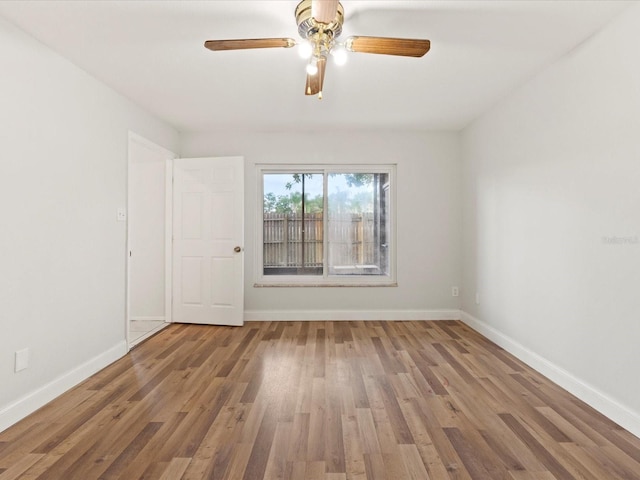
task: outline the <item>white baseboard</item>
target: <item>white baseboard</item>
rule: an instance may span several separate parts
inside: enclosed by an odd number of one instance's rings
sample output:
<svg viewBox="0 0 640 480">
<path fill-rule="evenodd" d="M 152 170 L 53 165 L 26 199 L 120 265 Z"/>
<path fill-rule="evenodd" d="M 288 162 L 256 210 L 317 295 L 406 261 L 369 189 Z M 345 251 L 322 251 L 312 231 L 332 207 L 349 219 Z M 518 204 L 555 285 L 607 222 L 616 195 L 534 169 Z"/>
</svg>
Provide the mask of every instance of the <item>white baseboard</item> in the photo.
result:
<svg viewBox="0 0 640 480">
<path fill-rule="evenodd" d="M 370 311 L 366 310 L 303 310 L 295 311 L 291 310 L 279 311 L 269 311 L 245 310 L 244 315 L 245 321 L 348 321 L 356 320 L 371 321 L 416 320 L 460 320 L 460 310 L 451 309 L 453 310 L 374 310 Z"/>
<path fill-rule="evenodd" d="M 100 370 L 127 354 L 127 347 L 126 342 L 122 341 L 108 350 L 80 365 L 11 404 L 0 408 L 0 432 L 11 426 L 43 406 L 60 395 L 83 381 Z"/>
<path fill-rule="evenodd" d="M 131 349 L 157 333 L 170 325 L 166 322 L 162 324 L 145 333 L 139 337 L 134 340 L 130 340 L 129 349 Z"/>
<path fill-rule="evenodd" d="M 509 352 L 528 365 L 580 399 L 636 436 L 640 437 L 640 414 L 621 404 L 614 399 L 541 356 L 530 350 L 508 336 L 466 312 L 461 311 L 461 320 L 469 326 Z"/>
<path fill-rule="evenodd" d="M 165 321 L 165 317 L 163 316 L 133 316 L 129 318 L 132 321 Z"/>
</svg>

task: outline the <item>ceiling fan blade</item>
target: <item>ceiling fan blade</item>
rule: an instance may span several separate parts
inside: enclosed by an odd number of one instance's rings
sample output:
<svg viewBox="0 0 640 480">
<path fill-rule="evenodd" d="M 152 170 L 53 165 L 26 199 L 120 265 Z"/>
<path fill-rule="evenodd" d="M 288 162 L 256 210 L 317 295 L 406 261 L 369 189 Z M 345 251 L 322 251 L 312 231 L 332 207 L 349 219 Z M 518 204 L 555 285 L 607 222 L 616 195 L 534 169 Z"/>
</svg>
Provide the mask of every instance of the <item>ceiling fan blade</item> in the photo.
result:
<svg viewBox="0 0 640 480">
<path fill-rule="evenodd" d="M 381 37 L 359 36 L 348 37 L 346 44 L 346 48 L 354 52 L 393 55 L 416 57 L 421 57 L 429 51 L 430 47 L 430 40 Z"/>
<path fill-rule="evenodd" d="M 318 71 L 313 75 L 307 74 L 305 89 L 305 95 L 319 95 L 320 100 L 322 97 L 322 93 L 327 60 L 326 57 L 320 57 L 317 61 L 317 65 Z"/>
<path fill-rule="evenodd" d="M 279 47 L 290 48 L 297 44 L 294 39 L 288 38 L 264 38 L 262 39 L 246 39 L 224 40 L 209 40 L 205 42 L 204 46 L 209 49 L 215 51 L 248 49 L 267 48 L 275 48 Z"/>
<path fill-rule="evenodd" d="M 305 90 L 305 95 L 316 95 L 319 91 L 319 87 L 318 78 L 317 74 L 311 75 L 307 73 L 306 79 Z"/>
<path fill-rule="evenodd" d="M 337 12 L 338 8 L 338 0 L 312 0 L 312 17 L 318 22 L 326 24 L 333 22 L 336 17 Z"/>
</svg>

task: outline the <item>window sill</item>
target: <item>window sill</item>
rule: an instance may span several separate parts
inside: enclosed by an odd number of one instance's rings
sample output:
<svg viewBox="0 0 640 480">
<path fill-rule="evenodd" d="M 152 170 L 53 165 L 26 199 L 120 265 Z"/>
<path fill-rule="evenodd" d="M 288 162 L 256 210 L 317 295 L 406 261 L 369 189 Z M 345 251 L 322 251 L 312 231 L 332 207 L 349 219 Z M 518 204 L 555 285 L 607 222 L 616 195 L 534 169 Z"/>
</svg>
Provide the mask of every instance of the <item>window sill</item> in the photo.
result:
<svg viewBox="0 0 640 480">
<path fill-rule="evenodd" d="M 332 283 L 328 283 L 319 282 L 315 283 L 311 282 L 299 283 L 275 282 L 271 283 L 257 282 L 252 285 L 256 288 L 262 288 L 277 287 L 281 288 L 302 287 L 311 287 L 315 288 L 320 287 L 398 287 L 397 282 L 388 282 L 372 283 L 358 282 L 360 283 L 352 282 L 348 282 L 342 283 L 338 282 Z"/>
</svg>

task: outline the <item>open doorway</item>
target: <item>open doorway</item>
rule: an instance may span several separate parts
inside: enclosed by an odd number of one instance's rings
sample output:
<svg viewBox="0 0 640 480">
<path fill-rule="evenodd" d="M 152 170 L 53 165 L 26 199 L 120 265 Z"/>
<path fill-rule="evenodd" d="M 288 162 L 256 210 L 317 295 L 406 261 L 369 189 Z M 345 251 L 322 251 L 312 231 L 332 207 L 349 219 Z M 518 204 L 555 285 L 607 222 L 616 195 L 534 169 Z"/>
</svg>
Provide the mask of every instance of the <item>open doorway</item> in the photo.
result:
<svg viewBox="0 0 640 480">
<path fill-rule="evenodd" d="M 130 349 L 166 326 L 171 320 L 171 309 L 167 307 L 170 297 L 166 290 L 170 276 L 168 269 L 166 251 L 170 246 L 167 237 L 167 200 L 167 183 L 171 180 L 170 163 L 177 155 L 130 131 L 128 154 L 128 212 L 127 235 L 128 256 L 127 261 L 127 339 Z"/>
</svg>

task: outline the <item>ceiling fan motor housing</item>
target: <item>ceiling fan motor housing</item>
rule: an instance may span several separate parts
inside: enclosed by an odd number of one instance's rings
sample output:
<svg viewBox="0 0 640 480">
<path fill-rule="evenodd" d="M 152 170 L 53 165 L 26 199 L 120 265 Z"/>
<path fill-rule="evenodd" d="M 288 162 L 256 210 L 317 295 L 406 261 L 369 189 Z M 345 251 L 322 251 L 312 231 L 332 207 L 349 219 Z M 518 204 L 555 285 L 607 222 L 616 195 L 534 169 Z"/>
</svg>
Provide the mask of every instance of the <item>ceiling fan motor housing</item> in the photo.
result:
<svg viewBox="0 0 640 480">
<path fill-rule="evenodd" d="M 342 5 L 338 3 L 336 15 L 335 19 L 329 23 L 321 23 L 315 20 L 312 15 L 312 0 L 302 0 L 296 8 L 295 13 L 299 33 L 302 38 L 311 39 L 320 32 L 330 37 L 331 39 L 336 38 L 341 34 L 344 17 L 344 11 Z"/>
</svg>

